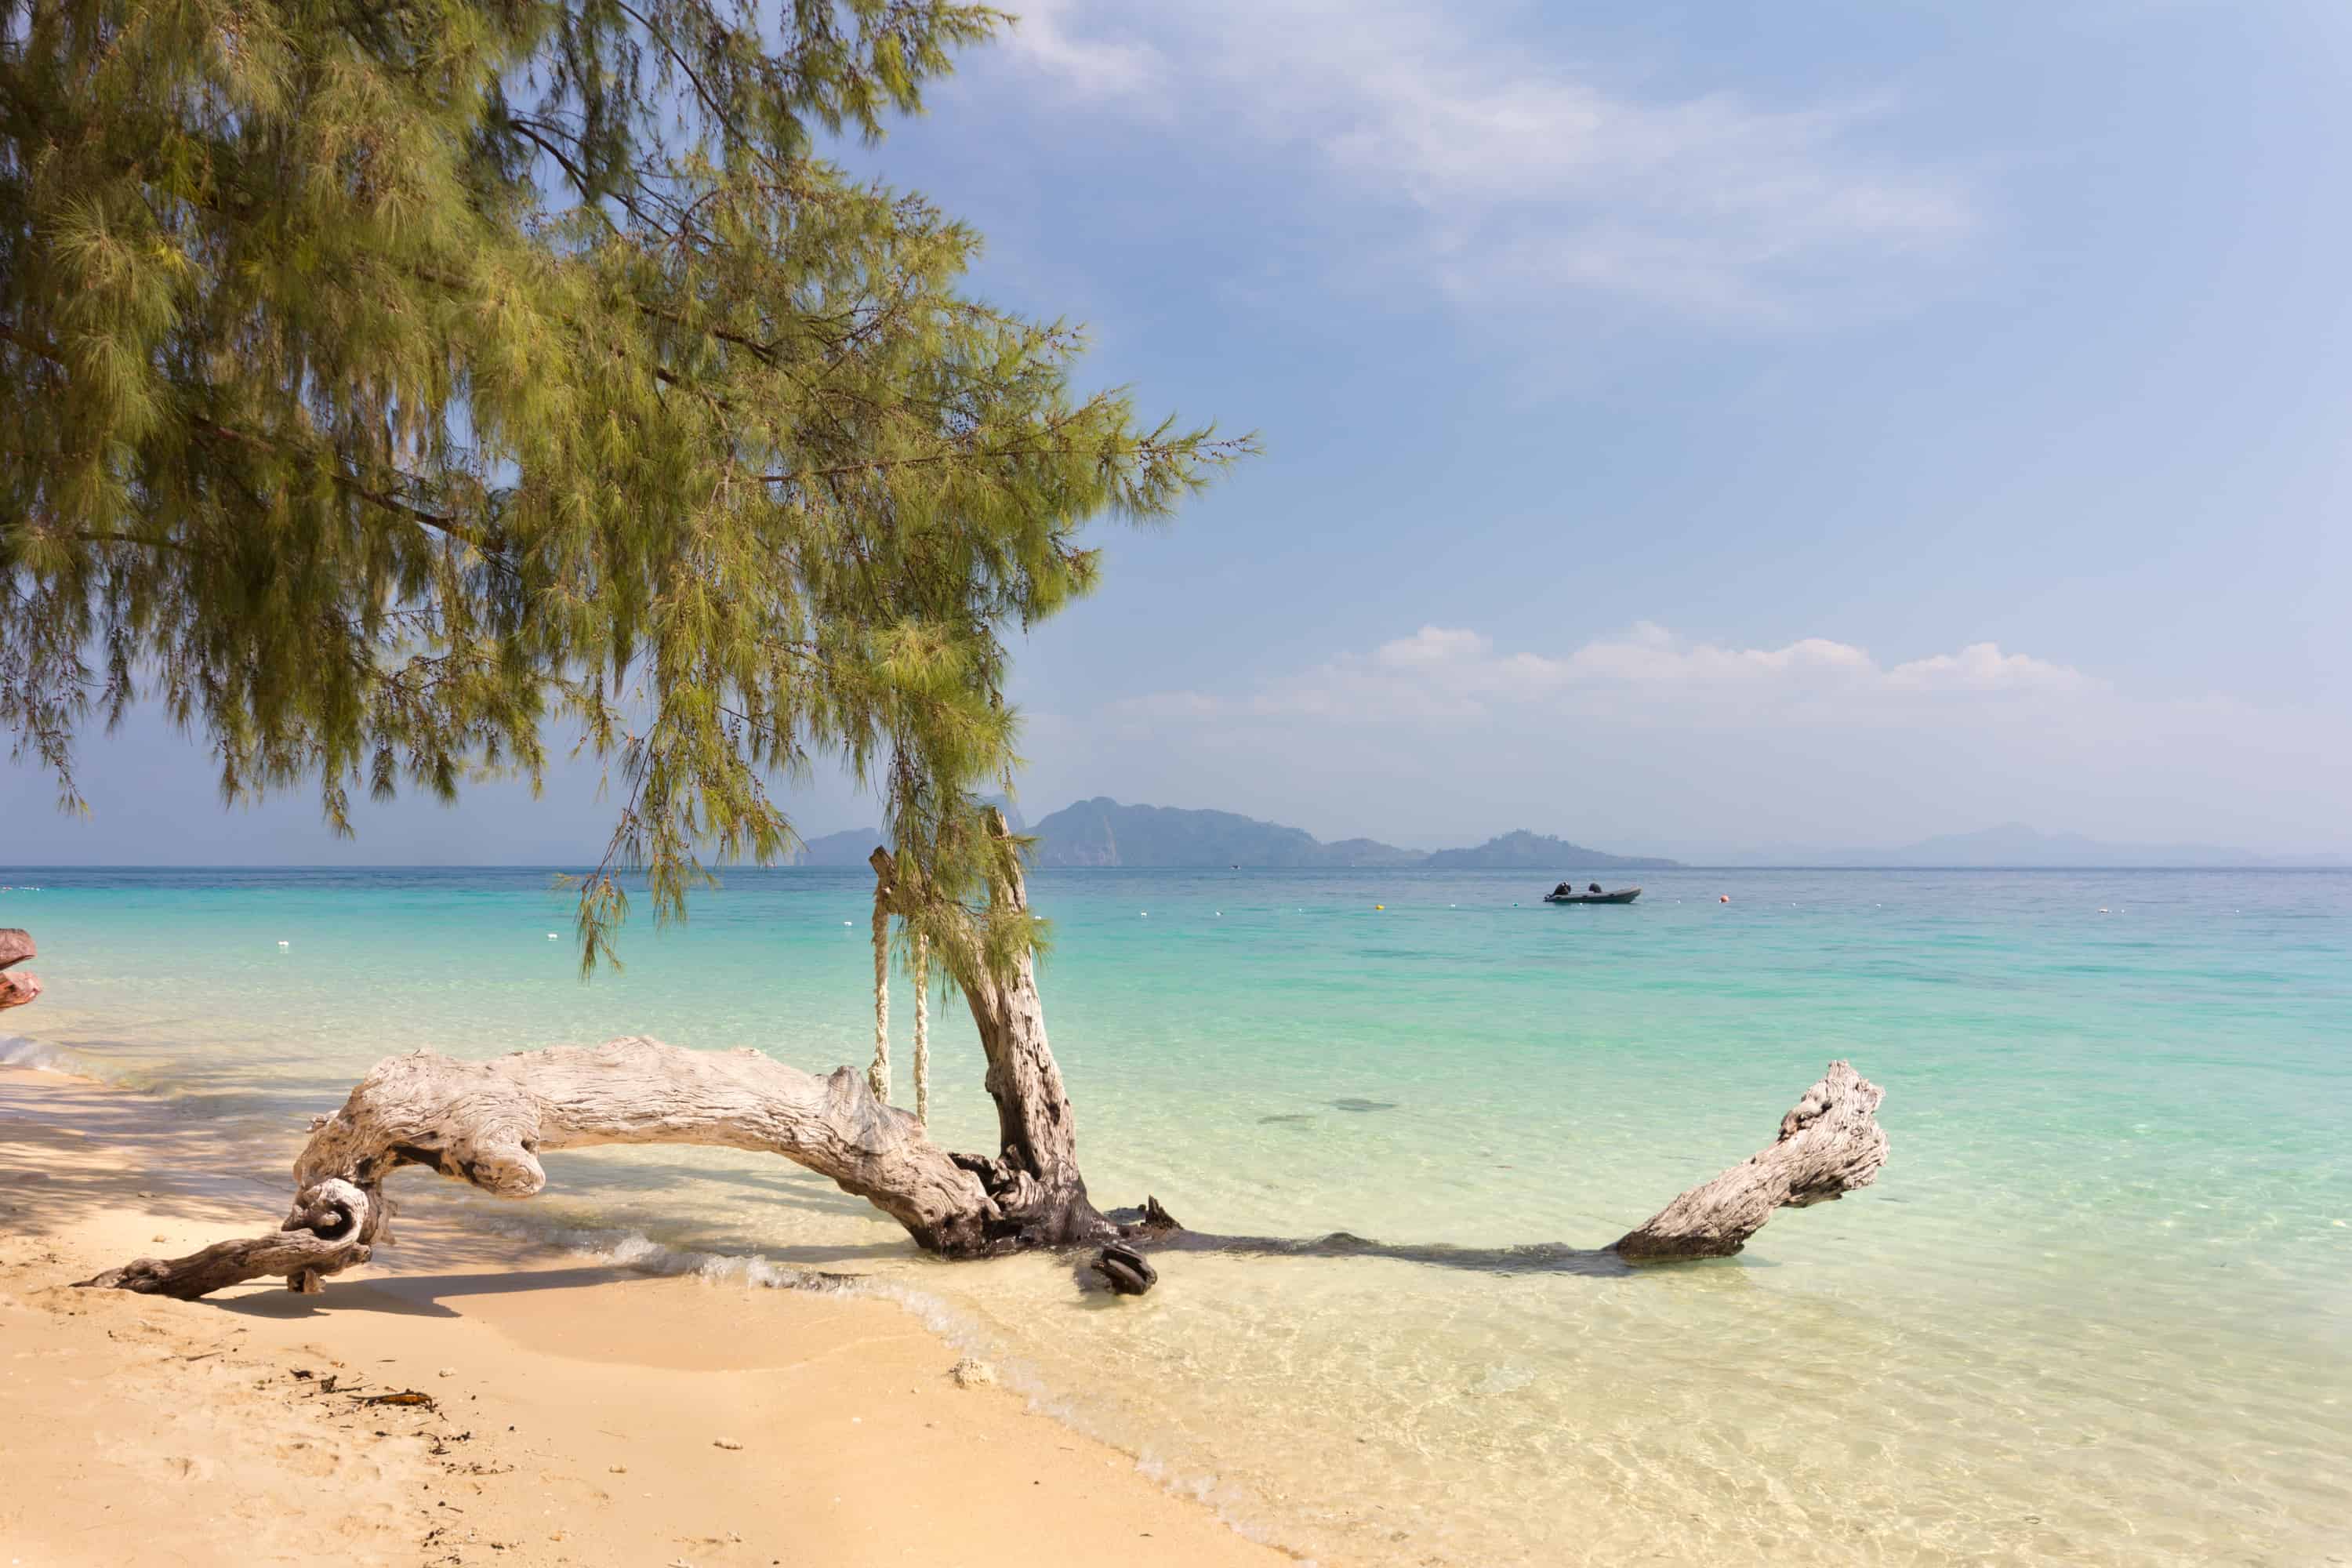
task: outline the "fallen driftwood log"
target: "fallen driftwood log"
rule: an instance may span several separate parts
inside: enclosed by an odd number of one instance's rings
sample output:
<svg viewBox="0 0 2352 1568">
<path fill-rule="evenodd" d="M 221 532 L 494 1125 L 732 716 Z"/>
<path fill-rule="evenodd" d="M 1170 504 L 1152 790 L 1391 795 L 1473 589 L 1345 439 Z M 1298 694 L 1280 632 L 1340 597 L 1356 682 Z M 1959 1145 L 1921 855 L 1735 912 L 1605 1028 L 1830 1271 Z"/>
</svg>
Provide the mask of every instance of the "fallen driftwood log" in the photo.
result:
<svg viewBox="0 0 2352 1568">
<path fill-rule="evenodd" d="M 1785 1116 L 1778 1140 L 1755 1156 L 1687 1193 L 1601 1253 L 1556 1246 L 1488 1249 L 1390 1246 L 1340 1234 L 1307 1242 L 1185 1232 L 1154 1199 L 1136 1217 L 1096 1215 L 1096 1228 L 1047 1242 L 991 1245 L 989 1232 L 1005 1220 L 974 1168 L 984 1163 L 938 1149 L 911 1114 L 875 1100 L 862 1073 L 845 1066 L 821 1079 L 749 1051 L 704 1054 L 635 1037 L 593 1048 L 558 1047 L 477 1063 L 422 1053 L 380 1063 L 332 1118 L 322 1118 L 295 1167 L 299 1197 L 281 1231 L 168 1260 L 141 1259 L 81 1283 L 191 1300 L 247 1279 L 283 1275 L 294 1289 L 317 1290 L 320 1278 L 368 1260 L 373 1244 L 390 1240 L 385 1178 L 404 1164 L 425 1167 L 504 1197 L 530 1197 L 546 1185 L 541 1152 L 613 1143 L 704 1143 L 774 1152 L 828 1176 L 896 1218 L 925 1249 L 957 1258 L 1036 1245 L 1098 1247 L 1089 1268 L 1118 1294 L 1143 1294 L 1158 1280 L 1146 1249 L 1223 1250 L 1287 1256 L 1381 1256 L 1482 1269 L 1593 1272 L 1595 1262 L 1688 1259 L 1733 1255 L 1780 1209 L 1832 1200 L 1874 1181 L 1887 1154 L 1887 1138 L 1874 1118 L 1883 1092 L 1841 1060 Z"/>
<path fill-rule="evenodd" d="M 0 1011 L 24 1005 L 36 1000 L 42 993 L 41 984 L 37 977 L 27 974 L 5 973 L 16 964 L 36 956 L 36 947 L 28 932 L 21 928 L 0 928 Z"/>
<path fill-rule="evenodd" d="M 985 961 L 985 921 L 1028 908 L 1017 853 L 999 817 L 994 831 L 1007 848 L 986 911 L 926 899 L 882 849 L 873 855 L 879 901 L 911 928 L 964 993 L 988 1063 L 985 1084 L 998 1109 L 999 1151 L 993 1157 L 949 1152 L 930 1141 L 922 1120 L 877 1096 L 887 1079 L 844 1067 L 820 1078 L 750 1050 L 698 1053 L 638 1036 L 592 1047 L 551 1047 L 476 1063 L 423 1052 L 378 1063 L 332 1116 L 319 1118 L 295 1165 L 296 1201 L 279 1232 L 168 1260 L 141 1259 L 81 1283 L 190 1299 L 248 1279 L 279 1275 L 305 1292 L 390 1240 L 387 1178 L 404 1166 L 421 1166 L 503 1197 L 527 1198 L 545 1187 L 542 1152 L 609 1144 L 705 1143 L 778 1154 L 830 1178 L 893 1218 L 927 1251 L 957 1259 L 1031 1248 L 1097 1249 L 1088 1269 L 1118 1294 L 1143 1294 L 1158 1279 L 1145 1250 L 1223 1248 L 1265 1254 L 1370 1253 L 1448 1263 L 1480 1256 L 1445 1247 L 1391 1247 L 1338 1236 L 1309 1243 L 1188 1233 L 1156 1202 L 1110 1216 L 1093 1206 L 1076 1164 L 1075 1117 L 1046 1037 L 1034 965 L 1024 948 L 1009 960 Z M 1837 1061 L 1785 1118 L 1774 1145 L 1678 1199 L 1609 1248 L 1614 1261 L 1720 1257 L 1735 1252 L 1780 1208 L 1825 1201 L 1874 1181 L 1888 1148 L 1874 1117 L 1882 1091 Z M 1592 1258 L 1596 1254 L 1553 1247 L 1503 1249 L 1517 1258 Z"/>
</svg>

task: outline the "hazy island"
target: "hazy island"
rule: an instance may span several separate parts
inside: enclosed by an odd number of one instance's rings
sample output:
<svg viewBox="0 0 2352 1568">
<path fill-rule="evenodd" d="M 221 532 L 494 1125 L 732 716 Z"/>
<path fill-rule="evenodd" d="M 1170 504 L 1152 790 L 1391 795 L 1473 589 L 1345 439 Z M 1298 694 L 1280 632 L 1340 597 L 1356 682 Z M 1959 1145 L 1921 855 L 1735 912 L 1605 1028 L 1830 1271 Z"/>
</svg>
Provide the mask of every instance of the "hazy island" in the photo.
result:
<svg viewBox="0 0 2352 1568">
<path fill-rule="evenodd" d="M 1097 795 L 1054 812 L 1025 829 L 1007 806 L 1013 828 L 1034 837 L 1033 863 L 1041 868 L 1201 868 L 1232 867 L 1283 868 L 1409 868 L 1436 869 L 1623 870 L 1675 869 L 1682 863 L 1668 858 L 1612 854 L 1520 828 L 1473 847 L 1421 852 L 1361 837 L 1324 843 L 1302 829 L 1223 811 L 1131 805 Z M 798 863 L 812 866 L 862 866 L 880 837 L 876 828 L 860 828 L 809 839 Z"/>
</svg>

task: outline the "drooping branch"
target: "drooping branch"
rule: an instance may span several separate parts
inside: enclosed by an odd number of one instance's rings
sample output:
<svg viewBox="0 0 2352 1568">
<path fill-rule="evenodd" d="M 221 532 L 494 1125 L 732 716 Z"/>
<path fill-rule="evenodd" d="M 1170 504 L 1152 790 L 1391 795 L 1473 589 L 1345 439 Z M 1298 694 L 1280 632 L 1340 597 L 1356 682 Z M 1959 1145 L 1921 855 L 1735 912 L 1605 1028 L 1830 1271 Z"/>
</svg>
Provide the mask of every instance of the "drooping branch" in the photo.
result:
<svg viewBox="0 0 2352 1568">
<path fill-rule="evenodd" d="M 29 974 L 3 973 L 18 963 L 36 955 L 36 947 L 28 932 L 19 928 L 0 929 L 0 1011 L 24 1005 L 36 1000 L 42 993 L 42 985 L 37 978 Z"/>
<path fill-rule="evenodd" d="M 914 994 L 913 1058 L 917 1120 L 928 1127 L 929 1117 L 929 1079 L 928 1030 L 928 995 L 929 977 L 927 937 L 919 930 L 915 935 L 911 975 Z"/>
<path fill-rule="evenodd" d="M 1614 1243 L 1613 1249 L 1631 1260 L 1663 1260 L 1735 1255 L 1780 1207 L 1806 1207 L 1873 1184 L 1889 1152 L 1888 1138 L 1874 1119 L 1884 1091 L 1838 1059 L 1784 1118 L 1775 1143 L 1702 1185 L 1685 1192 L 1654 1216 Z"/>
<path fill-rule="evenodd" d="M 876 1100 L 887 1102 L 892 1092 L 892 1073 L 889 1054 L 888 1014 L 888 942 L 890 912 L 885 896 L 887 887 L 877 886 L 872 914 L 872 938 L 874 967 L 875 1054 L 868 1073 L 868 1085 Z"/>
</svg>

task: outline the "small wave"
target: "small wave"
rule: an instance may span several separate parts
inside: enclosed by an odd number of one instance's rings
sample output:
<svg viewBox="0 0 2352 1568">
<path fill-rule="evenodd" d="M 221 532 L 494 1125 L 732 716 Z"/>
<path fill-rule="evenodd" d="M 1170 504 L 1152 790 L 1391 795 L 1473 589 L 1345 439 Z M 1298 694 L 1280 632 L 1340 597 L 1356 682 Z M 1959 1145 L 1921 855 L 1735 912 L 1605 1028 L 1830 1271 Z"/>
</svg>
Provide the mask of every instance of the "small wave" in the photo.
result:
<svg viewBox="0 0 2352 1568">
<path fill-rule="evenodd" d="M 0 1035 L 0 1066 L 70 1072 L 82 1071 L 63 1050 L 44 1041 L 23 1036 Z"/>
</svg>

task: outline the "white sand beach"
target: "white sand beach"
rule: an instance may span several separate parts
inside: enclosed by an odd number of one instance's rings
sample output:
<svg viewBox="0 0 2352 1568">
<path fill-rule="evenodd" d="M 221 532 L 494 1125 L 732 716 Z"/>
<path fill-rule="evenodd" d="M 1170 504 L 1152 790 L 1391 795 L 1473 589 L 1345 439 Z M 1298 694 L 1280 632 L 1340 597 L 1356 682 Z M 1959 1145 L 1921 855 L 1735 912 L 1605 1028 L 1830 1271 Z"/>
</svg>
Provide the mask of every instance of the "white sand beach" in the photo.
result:
<svg viewBox="0 0 2352 1568">
<path fill-rule="evenodd" d="M 69 1282 L 135 1256 L 174 1255 L 273 1223 L 261 1203 L 200 1189 L 191 1174 L 231 1170 L 238 1152 L 208 1144 L 206 1130 L 141 1094 L 51 1072 L 0 1068 L 0 1545 L 12 1568 L 291 1563 L 730 1564 L 1033 1564 L 1102 1558 L 1165 1565 L 1270 1564 L 1292 1559 L 1233 1533 L 1205 1508 L 1160 1489 L 1126 1454 L 1073 1433 L 1003 1387 L 960 1385 L 956 1350 L 888 1300 L 655 1277 L 404 1216 L 397 1245 L 313 1297 L 252 1284 L 196 1303 L 69 1288 Z M 414 1391 L 431 1404 L 369 1403 Z"/>
</svg>

